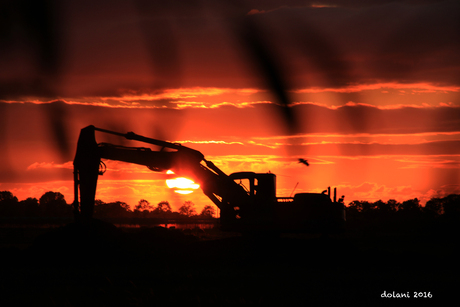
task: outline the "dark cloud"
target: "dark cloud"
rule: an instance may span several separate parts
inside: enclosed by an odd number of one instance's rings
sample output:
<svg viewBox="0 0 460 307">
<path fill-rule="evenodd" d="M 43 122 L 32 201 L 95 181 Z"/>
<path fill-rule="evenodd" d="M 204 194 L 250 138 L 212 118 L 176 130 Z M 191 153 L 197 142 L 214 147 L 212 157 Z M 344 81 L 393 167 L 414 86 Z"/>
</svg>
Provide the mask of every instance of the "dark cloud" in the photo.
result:
<svg viewBox="0 0 460 307">
<path fill-rule="evenodd" d="M 170 1 L 163 3 L 139 0 L 134 2 L 114 1 L 81 1 L 55 5 L 51 2 L 37 1 L 32 7 L 17 5 L 3 6 L 2 33 L 2 50 L 0 54 L 0 94 L 4 99 L 19 96 L 62 97 L 117 94 L 120 89 L 133 89 L 190 86 L 247 87 L 255 86 L 277 89 L 273 84 L 281 85 L 278 96 L 282 103 L 286 88 L 328 85 L 337 86 L 355 82 L 393 81 L 406 82 L 427 82 L 459 84 L 459 21 L 457 14 L 460 4 L 456 1 L 435 2 L 431 1 L 323 1 L 332 7 L 310 7 L 317 1 L 192 1 Z M 35 6 L 42 12 L 40 20 L 28 17 Z M 256 49 L 244 43 L 244 32 L 248 38 L 256 38 Z M 267 12 L 263 14 L 246 15 L 252 9 Z M 271 54 L 266 60 L 257 64 L 261 54 Z M 249 32 L 237 30 L 246 27 Z"/>
<path fill-rule="evenodd" d="M 318 9 L 310 8 L 286 8 L 270 13 L 253 16 L 269 27 L 275 41 L 279 42 L 279 52 L 284 59 L 288 59 L 293 73 L 298 76 L 296 86 L 302 87 L 328 85 L 336 86 L 356 82 L 394 81 L 407 82 L 418 82 L 423 81 L 434 82 L 457 83 L 459 75 L 455 68 L 459 61 L 459 23 L 456 12 L 460 9 L 458 2 L 449 1 L 422 5 L 412 5 L 404 3 L 394 2 L 382 5 L 357 8 L 342 7 Z"/>
</svg>

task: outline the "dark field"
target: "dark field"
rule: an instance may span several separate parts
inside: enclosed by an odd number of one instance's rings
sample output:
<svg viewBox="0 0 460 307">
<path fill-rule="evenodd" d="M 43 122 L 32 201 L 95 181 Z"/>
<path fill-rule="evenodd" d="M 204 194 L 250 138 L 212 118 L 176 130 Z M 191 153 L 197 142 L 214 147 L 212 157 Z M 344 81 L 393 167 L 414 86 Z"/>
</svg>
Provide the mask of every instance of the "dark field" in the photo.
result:
<svg viewBox="0 0 460 307">
<path fill-rule="evenodd" d="M 84 227 L 71 224 L 57 228 L 0 228 L 0 239 L 2 258 L 0 292 L 0 306 L 137 306 L 200 305 L 231 306 L 240 305 L 265 306 L 348 305 L 352 306 L 401 305 L 436 305 L 451 300 L 458 301 L 459 269 L 458 230 L 455 224 L 430 223 L 393 231 L 367 226 L 350 224 L 347 233 L 326 236 L 300 234 L 270 236 L 227 234 L 215 230 L 187 233 L 176 229 L 152 228 L 120 229 L 102 222 Z M 384 293 L 403 294 L 411 298 L 381 298 Z M 415 298 L 418 293 L 428 297 Z"/>
</svg>

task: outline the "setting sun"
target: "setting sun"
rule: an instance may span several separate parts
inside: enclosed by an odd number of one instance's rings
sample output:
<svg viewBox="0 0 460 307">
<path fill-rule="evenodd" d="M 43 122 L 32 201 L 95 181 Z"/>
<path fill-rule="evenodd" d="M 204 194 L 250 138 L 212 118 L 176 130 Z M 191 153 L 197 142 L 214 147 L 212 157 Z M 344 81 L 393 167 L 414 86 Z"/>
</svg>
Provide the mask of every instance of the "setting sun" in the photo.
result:
<svg viewBox="0 0 460 307">
<path fill-rule="evenodd" d="M 178 178 L 171 179 L 167 179 L 166 181 L 166 185 L 171 189 L 175 189 L 174 192 L 180 194 L 189 194 L 193 193 L 193 191 L 197 189 L 201 186 L 192 180 L 184 177 L 176 177 Z M 168 175 L 174 174 L 174 172 L 168 169 L 167 174 L 170 174 Z"/>
</svg>

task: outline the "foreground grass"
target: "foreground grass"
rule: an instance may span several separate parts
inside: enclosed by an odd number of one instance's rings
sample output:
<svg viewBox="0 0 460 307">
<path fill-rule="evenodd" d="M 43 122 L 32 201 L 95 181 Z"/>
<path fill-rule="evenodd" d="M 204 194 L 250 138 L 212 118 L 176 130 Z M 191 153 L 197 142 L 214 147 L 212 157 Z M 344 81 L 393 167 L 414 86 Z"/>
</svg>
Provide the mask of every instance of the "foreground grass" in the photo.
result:
<svg viewBox="0 0 460 307">
<path fill-rule="evenodd" d="M 14 246 L 1 249 L 4 257 L 1 268 L 0 301 L 2 306 L 22 305 L 37 306 L 159 306 L 184 304 L 196 306 L 232 306 L 239 305 L 262 306 L 342 305 L 347 304 L 374 306 L 399 303 L 436 304 L 456 297 L 453 289 L 457 284 L 459 271 L 457 246 L 458 234 L 452 231 L 412 232 L 403 233 L 355 231 L 325 237 L 316 235 L 283 235 L 274 237 L 246 236 L 219 237 L 215 234 L 201 238 L 178 231 L 155 228 L 124 231 L 106 224 L 101 224 L 91 228 L 81 228 L 72 224 L 38 235 L 28 246 L 18 248 Z M 411 298 L 398 299 L 380 298 L 383 292 L 410 293 Z M 430 292 L 433 298 L 413 299 L 413 292 Z"/>
</svg>

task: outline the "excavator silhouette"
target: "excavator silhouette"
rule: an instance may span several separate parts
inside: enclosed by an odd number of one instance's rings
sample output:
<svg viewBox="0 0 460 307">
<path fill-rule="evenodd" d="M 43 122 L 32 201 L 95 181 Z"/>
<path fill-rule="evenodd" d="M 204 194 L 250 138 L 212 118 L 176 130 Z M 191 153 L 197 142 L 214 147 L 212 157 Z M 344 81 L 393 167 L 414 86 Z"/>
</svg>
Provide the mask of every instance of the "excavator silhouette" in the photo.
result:
<svg viewBox="0 0 460 307">
<path fill-rule="evenodd" d="M 343 230 L 345 225 L 345 213 L 343 199 L 336 201 L 336 188 L 332 201 L 330 188 L 322 193 L 299 193 L 291 197 L 276 197 L 276 174 L 270 173 L 238 172 L 227 175 L 210 161 L 206 160 L 202 153 L 194 149 L 177 144 L 145 137 L 131 132 L 125 134 L 89 126 L 81 129 L 74 161 L 74 209 L 76 221 L 84 222 L 92 219 L 93 215 L 98 176 L 103 174 L 105 166 L 101 159 L 107 159 L 128 162 L 146 166 L 151 170 L 157 172 L 173 171 L 176 175 L 188 177 L 199 183 L 203 192 L 220 210 L 220 226 L 223 231 L 245 232 L 256 231 L 297 232 L 339 232 Z M 146 147 L 128 147 L 104 143 L 96 143 L 95 131 L 116 135 L 126 139 L 138 141 L 156 146 L 156 150 Z"/>
</svg>

